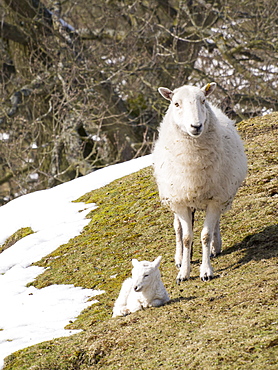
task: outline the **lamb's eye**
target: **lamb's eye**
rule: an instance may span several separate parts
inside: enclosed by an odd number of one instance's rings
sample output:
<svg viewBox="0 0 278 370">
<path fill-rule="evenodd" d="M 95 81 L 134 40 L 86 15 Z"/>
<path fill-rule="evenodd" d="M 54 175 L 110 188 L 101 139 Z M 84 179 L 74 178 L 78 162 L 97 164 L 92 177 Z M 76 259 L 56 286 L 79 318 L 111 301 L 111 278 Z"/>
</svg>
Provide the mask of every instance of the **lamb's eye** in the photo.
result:
<svg viewBox="0 0 278 370">
<path fill-rule="evenodd" d="M 175 105 L 177 107 L 179 107 L 179 103 L 176 102 Z"/>
</svg>

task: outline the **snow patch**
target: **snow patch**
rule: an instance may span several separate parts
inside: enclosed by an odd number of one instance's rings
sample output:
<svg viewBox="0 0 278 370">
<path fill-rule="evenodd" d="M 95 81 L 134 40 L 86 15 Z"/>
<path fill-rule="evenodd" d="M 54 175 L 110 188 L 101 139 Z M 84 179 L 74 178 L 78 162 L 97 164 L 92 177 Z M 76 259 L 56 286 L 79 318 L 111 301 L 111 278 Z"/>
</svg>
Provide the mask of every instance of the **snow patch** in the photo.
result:
<svg viewBox="0 0 278 370">
<path fill-rule="evenodd" d="M 152 156 L 148 155 L 126 162 L 107 167 L 53 188 L 28 194 L 13 200 L 0 208 L 1 227 L 0 232 L 0 245 L 4 243 L 6 239 L 19 229 L 25 227 L 31 227 L 35 233 L 25 237 L 0 254 L 0 368 L 2 368 L 6 356 L 20 349 L 48 340 L 64 336 L 68 336 L 79 331 L 63 329 L 67 324 L 78 316 L 80 312 L 97 301 L 89 299 L 105 292 L 96 290 L 79 288 L 72 285 L 52 285 L 42 289 L 26 286 L 45 270 L 40 267 L 31 265 L 80 233 L 90 220 L 85 218 L 90 211 L 95 208 L 96 204 L 73 203 L 71 202 L 86 193 L 106 185 L 114 180 L 130 174 L 152 164 Z"/>
</svg>

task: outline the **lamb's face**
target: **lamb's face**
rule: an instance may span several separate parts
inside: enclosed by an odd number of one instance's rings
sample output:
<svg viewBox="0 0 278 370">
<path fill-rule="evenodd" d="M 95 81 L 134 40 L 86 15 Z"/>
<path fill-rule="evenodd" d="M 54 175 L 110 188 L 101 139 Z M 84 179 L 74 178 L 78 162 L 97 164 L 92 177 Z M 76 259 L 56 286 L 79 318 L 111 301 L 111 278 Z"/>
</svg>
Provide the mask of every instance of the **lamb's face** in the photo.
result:
<svg viewBox="0 0 278 370">
<path fill-rule="evenodd" d="M 158 270 L 161 258 L 162 257 L 158 257 L 155 261 L 151 262 L 146 261 L 142 261 L 140 262 L 135 259 L 132 260 L 133 267 L 132 272 L 133 289 L 137 292 L 141 292 L 147 289 L 152 283 L 159 273 Z"/>
<path fill-rule="evenodd" d="M 215 83 L 210 83 L 201 89 L 193 86 L 183 86 L 173 91 L 166 88 L 159 88 L 159 91 L 164 98 L 171 101 L 170 110 L 172 121 L 185 133 L 196 138 L 202 135 L 206 127 L 207 113 L 206 97 L 213 91 L 216 85 Z"/>
<path fill-rule="evenodd" d="M 139 262 L 139 264 L 133 268 L 132 273 L 133 287 L 136 292 L 138 292 L 142 291 L 147 287 L 149 286 L 151 281 L 152 281 L 153 268 L 146 262 Z"/>
</svg>

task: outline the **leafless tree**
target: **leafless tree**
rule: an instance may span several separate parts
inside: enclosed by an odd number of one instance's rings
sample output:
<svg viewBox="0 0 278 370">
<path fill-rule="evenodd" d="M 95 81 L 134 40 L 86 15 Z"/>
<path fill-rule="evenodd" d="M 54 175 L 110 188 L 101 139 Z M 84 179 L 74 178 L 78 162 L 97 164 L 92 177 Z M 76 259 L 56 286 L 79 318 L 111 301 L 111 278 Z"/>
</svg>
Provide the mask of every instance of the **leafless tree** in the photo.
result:
<svg viewBox="0 0 278 370">
<path fill-rule="evenodd" d="M 186 83 L 202 85 L 213 80 L 219 85 L 216 100 L 229 115 L 237 120 L 277 109 L 278 103 L 276 96 L 277 78 L 277 4 L 271 0 L 238 1 L 234 0 L 219 1 L 191 0 L 186 1 L 168 0 L 118 0 L 110 1 L 0 0 L 0 13 L 1 17 L 0 34 L 1 69 L 0 77 L 1 99 L 0 126 L 0 198 L 2 203 L 18 195 L 57 184 L 85 174 L 100 167 L 149 153 L 164 106 L 157 96 L 157 87 L 163 85 L 172 88 Z"/>
</svg>

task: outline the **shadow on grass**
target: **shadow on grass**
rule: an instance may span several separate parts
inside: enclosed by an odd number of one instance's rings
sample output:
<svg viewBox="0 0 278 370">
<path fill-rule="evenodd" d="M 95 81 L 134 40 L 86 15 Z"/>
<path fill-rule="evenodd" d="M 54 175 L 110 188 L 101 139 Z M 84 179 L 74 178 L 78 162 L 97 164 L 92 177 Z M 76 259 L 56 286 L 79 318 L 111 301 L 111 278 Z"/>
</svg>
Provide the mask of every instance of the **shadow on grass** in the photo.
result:
<svg viewBox="0 0 278 370">
<path fill-rule="evenodd" d="M 237 262 L 237 266 L 248 263 L 249 261 L 253 260 L 257 261 L 265 259 L 269 259 L 274 257 L 278 257 L 278 223 L 265 228 L 263 231 L 250 235 L 249 235 L 242 240 L 242 242 L 238 243 L 222 252 L 223 255 L 230 254 L 236 251 L 242 251 L 246 254 Z"/>
<path fill-rule="evenodd" d="M 171 301 L 169 301 L 164 305 L 167 305 L 180 302 L 183 301 L 188 301 L 193 300 L 197 298 L 196 296 L 192 296 L 186 297 L 180 296 L 180 297 L 172 299 L 169 300 Z"/>
</svg>

